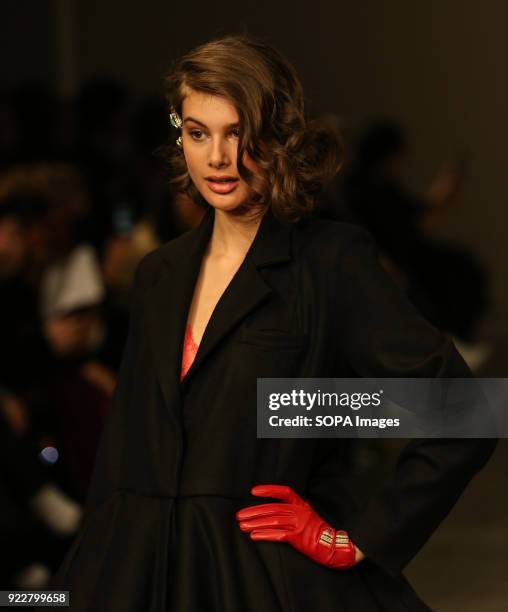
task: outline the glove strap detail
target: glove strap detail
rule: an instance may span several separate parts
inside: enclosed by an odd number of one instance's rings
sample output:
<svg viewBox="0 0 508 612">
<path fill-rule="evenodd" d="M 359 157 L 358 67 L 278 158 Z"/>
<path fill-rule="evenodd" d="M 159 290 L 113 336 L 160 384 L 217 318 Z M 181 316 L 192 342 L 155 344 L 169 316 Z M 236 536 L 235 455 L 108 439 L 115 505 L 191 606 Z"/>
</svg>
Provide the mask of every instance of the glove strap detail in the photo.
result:
<svg viewBox="0 0 508 612">
<path fill-rule="evenodd" d="M 350 547 L 350 541 L 348 536 L 346 532 L 344 531 L 337 531 L 335 537 L 335 544 L 336 548 Z"/>
<path fill-rule="evenodd" d="M 319 538 L 319 543 L 325 546 L 330 547 L 332 546 L 334 539 L 334 529 L 333 529 L 329 527 L 325 527 L 322 531 Z"/>
</svg>

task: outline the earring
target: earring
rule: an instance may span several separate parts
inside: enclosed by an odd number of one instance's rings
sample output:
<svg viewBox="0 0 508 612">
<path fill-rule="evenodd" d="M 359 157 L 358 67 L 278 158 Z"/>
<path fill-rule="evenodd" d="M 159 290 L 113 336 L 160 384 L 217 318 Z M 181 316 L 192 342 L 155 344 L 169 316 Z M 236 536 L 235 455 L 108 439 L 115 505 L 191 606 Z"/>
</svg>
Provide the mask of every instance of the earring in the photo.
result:
<svg viewBox="0 0 508 612">
<path fill-rule="evenodd" d="M 175 107 L 171 107 L 169 116 L 171 125 L 176 128 L 179 129 L 181 128 L 183 124 L 182 120 L 174 108 Z"/>
<path fill-rule="evenodd" d="M 178 147 L 182 147 L 182 137 L 180 136 L 176 139 L 176 143 Z"/>
</svg>

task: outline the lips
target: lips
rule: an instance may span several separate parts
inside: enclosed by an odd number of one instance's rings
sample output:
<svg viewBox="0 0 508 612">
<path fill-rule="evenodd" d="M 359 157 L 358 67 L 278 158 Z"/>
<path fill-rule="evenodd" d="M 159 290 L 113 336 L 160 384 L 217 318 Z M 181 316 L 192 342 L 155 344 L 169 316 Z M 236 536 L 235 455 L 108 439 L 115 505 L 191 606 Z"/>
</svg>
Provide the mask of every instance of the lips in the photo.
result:
<svg viewBox="0 0 508 612">
<path fill-rule="evenodd" d="M 210 176 L 205 179 L 209 188 L 215 193 L 222 194 L 227 194 L 233 191 L 237 186 L 239 182 L 237 178 L 229 176 Z"/>
</svg>

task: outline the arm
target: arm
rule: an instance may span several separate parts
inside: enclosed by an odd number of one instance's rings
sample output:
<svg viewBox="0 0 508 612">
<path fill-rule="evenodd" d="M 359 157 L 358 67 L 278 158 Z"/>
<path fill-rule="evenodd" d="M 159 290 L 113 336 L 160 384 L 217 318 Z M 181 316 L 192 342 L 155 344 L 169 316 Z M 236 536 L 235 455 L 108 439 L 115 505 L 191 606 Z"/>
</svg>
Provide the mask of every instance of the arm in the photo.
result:
<svg viewBox="0 0 508 612">
<path fill-rule="evenodd" d="M 343 358 L 359 377 L 472 377 L 471 373 L 455 348 L 450 338 L 429 324 L 416 310 L 378 264 L 376 245 L 365 230 L 355 229 L 355 234 L 338 262 L 337 304 L 338 342 Z M 393 574 L 400 572 L 419 550 L 450 511 L 471 479 L 485 464 L 495 448 L 496 440 L 486 439 L 414 439 L 409 442 L 399 456 L 394 476 L 360 513 L 352 516 L 344 526 L 352 540 L 365 555 Z"/>
</svg>

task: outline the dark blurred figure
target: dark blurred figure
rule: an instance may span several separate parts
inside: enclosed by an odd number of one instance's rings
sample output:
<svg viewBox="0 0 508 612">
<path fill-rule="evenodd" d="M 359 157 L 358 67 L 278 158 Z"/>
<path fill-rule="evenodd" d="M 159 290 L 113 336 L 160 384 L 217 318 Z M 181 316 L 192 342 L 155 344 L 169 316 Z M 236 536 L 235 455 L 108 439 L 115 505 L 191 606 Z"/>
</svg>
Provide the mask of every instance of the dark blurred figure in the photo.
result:
<svg viewBox="0 0 508 612">
<path fill-rule="evenodd" d="M 18 148 L 19 132 L 13 107 L 12 96 L 6 92 L 0 93 L 0 170 L 9 166 L 13 161 L 14 155 Z"/>
<path fill-rule="evenodd" d="M 96 77 L 83 85 L 75 101 L 76 127 L 77 133 L 73 161 L 84 175 L 91 197 L 92 208 L 85 234 L 87 240 L 93 244 L 101 258 L 109 235 L 129 231 L 138 215 L 129 187 L 129 168 L 132 158 L 132 150 L 129 131 L 129 121 L 131 109 L 130 95 L 125 85 L 112 78 L 106 77 Z"/>
<path fill-rule="evenodd" d="M 36 390 L 51 371 L 51 365 L 47 358 L 49 352 L 39 316 L 35 291 L 32 283 L 34 263 L 39 263 L 32 256 L 40 239 L 33 240 L 39 233 L 38 229 L 44 222 L 49 208 L 42 198 L 17 196 L 0 202 L 0 335 L 2 342 L 0 349 L 0 498 L 2 510 L 0 514 L 0 577 L 2 588 L 13 587 L 42 588 L 68 546 L 81 520 L 81 508 L 62 491 L 55 479 L 56 475 L 39 457 L 45 432 L 51 429 L 49 410 Z"/>
<path fill-rule="evenodd" d="M 409 297 L 431 323 L 465 341 L 473 341 L 476 325 L 485 314 L 488 306 L 488 280 L 486 271 L 467 249 L 446 244 L 429 236 L 426 231 L 443 210 L 458 203 L 464 180 L 464 172 L 458 168 L 446 167 L 432 185 L 427 199 L 418 198 L 409 192 L 403 181 L 403 172 L 407 158 L 408 147 L 404 131 L 399 124 L 389 120 L 378 120 L 371 123 L 360 138 L 352 160 L 343 180 L 343 196 L 352 221 L 363 225 L 374 235 L 385 258 L 385 265 L 405 289 Z"/>
<path fill-rule="evenodd" d="M 142 256 L 199 223 L 204 210 L 181 194 L 174 194 L 170 187 L 170 179 L 164 153 L 169 134 L 169 125 L 167 105 L 162 98 L 155 96 L 142 99 L 134 107 L 130 125 L 130 138 L 132 153 L 124 179 L 124 188 L 129 195 L 124 201 L 125 206 L 117 207 L 114 211 L 112 232 L 105 241 L 102 256 L 102 264 L 105 282 L 111 295 L 115 295 L 118 305 L 128 304 L 134 270 Z"/>
<path fill-rule="evenodd" d="M 0 379 L 2 383 L 18 393 L 29 392 L 29 386 L 45 382 L 50 364 L 47 359 L 48 346 L 44 338 L 38 307 L 37 277 L 40 273 L 41 258 L 45 257 L 45 245 L 40 248 L 42 234 L 46 232 L 45 225 L 49 207 L 47 201 L 40 197 L 19 195 L 0 201 L 0 333 L 2 340 L 0 355 Z"/>
<path fill-rule="evenodd" d="M 61 129 L 60 121 L 61 113 L 61 102 L 49 88 L 43 83 L 29 83 L 18 88 L 12 93 L 10 103 L 10 113 L 11 125 L 16 137 L 12 142 L 8 160 L 9 164 L 15 164 L 39 161 L 50 161 L 59 158 L 61 153 L 60 149 Z"/>
</svg>

